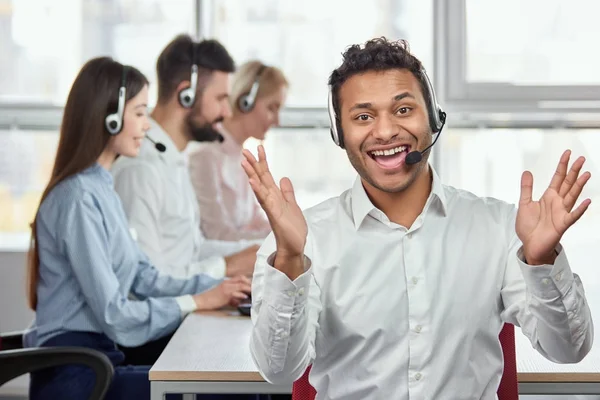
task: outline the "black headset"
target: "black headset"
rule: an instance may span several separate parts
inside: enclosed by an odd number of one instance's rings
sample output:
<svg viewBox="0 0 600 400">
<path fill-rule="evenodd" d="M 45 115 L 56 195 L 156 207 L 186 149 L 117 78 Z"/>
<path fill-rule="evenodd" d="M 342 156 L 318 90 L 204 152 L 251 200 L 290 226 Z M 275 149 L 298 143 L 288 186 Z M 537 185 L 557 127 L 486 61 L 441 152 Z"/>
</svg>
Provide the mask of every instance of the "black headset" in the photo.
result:
<svg viewBox="0 0 600 400">
<path fill-rule="evenodd" d="M 261 76 L 266 68 L 266 66 L 261 64 L 253 83 L 248 93 L 241 95 L 237 103 L 238 107 L 242 113 L 246 113 L 250 112 L 254 107 L 256 99 L 257 94 L 259 89 L 259 83 Z"/>
<path fill-rule="evenodd" d="M 116 113 L 112 113 L 105 117 L 105 126 L 110 135 L 116 135 L 122 131 L 123 125 L 123 117 L 126 99 L 126 84 L 127 66 L 123 66 L 121 84 L 119 89 L 118 100 L 118 107 Z"/>
<path fill-rule="evenodd" d="M 429 120 L 430 128 L 433 134 L 440 132 L 445 122 L 446 114 L 441 108 L 437 102 L 434 90 L 426 72 L 424 68 L 420 70 L 421 77 L 420 81 L 424 82 L 424 96 L 427 103 L 427 108 Z M 328 111 L 330 119 L 330 130 L 331 136 L 335 144 L 342 148 L 344 148 L 343 132 L 338 131 L 338 119 L 333 104 L 333 94 L 331 86 L 329 89 L 328 102 Z"/>
<path fill-rule="evenodd" d="M 195 101 L 197 87 L 198 75 L 198 66 L 196 60 L 196 44 L 192 41 L 191 45 L 192 49 L 191 54 L 192 58 L 191 60 L 192 64 L 191 69 L 190 86 L 181 90 L 178 94 L 179 103 L 185 108 L 188 109 L 194 105 Z"/>
</svg>

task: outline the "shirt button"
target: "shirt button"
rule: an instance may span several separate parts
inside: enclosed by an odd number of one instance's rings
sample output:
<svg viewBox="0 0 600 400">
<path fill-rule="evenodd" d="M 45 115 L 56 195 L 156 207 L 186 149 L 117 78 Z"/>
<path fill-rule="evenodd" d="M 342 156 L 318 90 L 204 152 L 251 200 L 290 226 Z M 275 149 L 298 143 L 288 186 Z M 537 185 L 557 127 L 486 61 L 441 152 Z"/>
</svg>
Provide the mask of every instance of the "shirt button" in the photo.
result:
<svg viewBox="0 0 600 400">
<path fill-rule="evenodd" d="M 562 279 L 562 272 L 560 272 L 556 274 L 555 277 L 556 280 L 559 281 Z"/>
<path fill-rule="evenodd" d="M 418 380 L 420 380 L 422 377 L 421 373 L 416 373 L 415 375 L 415 379 Z"/>
<path fill-rule="evenodd" d="M 421 325 L 417 325 L 415 328 L 415 332 L 420 333 L 422 329 L 422 326 Z"/>
<path fill-rule="evenodd" d="M 286 292 L 289 297 L 293 297 L 295 296 L 295 292 L 293 291 L 288 291 Z"/>
<path fill-rule="evenodd" d="M 305 291 L 304 292 L 304 288 L 300 288 L 298 291 L 298 295 L 301 296 L 303 296 Z"/>
<path fill-rule="evenodd" d="M 544 278 L 542 281 L 543 284 L 547 285 L 549 284 L 549 280 L 548 278 Z"/>
<path fill-rule="evenodd" d="M 412 283 L 416 285 L 418 283 L 418 279 L 417 277 L 413 277 L 412 279 Z"/>
</svg>

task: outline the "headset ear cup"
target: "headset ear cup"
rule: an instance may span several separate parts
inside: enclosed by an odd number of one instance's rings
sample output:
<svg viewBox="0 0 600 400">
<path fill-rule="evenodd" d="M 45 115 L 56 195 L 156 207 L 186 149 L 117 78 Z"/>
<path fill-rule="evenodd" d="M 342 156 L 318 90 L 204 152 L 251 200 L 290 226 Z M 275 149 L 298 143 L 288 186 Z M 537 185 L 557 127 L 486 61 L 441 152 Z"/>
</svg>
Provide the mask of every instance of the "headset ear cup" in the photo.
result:
<svg viewBox="0 0 600 400">
<path fill-rule="evenodd" d="M 194 95 L 192 90 L 189 86 L 188 88 L 182 90 L 179 94 L 179 101 L 183 108 L 190 108 L 193 106 L 194 102 Z"/>
<path fill-rule="evenodd" d="M 438 110 L 438 119 L 439 125 L 438 123 L 437 130 L 439 132 L 441 130 L 445 123 L 446 119 L 446 114 L 442 109 L 438 107 L 437 112 Z"/>
<path fill-rule="evenodd" d="M 109 114 L 105 119 L 105 127 L 109 134 L 114 135 L 118 134 L 121 130 L 121 124 L 119 120 L 118 114 Z"/>
<path fill-rule="evenodd" d="M 249 112 L 251 107 L 250 108 L 249 100 L 247 95 L 241 95 L 238 101 L 238 108 L 239 108 L 241 112 L 245 113 Z"/>
</svg>

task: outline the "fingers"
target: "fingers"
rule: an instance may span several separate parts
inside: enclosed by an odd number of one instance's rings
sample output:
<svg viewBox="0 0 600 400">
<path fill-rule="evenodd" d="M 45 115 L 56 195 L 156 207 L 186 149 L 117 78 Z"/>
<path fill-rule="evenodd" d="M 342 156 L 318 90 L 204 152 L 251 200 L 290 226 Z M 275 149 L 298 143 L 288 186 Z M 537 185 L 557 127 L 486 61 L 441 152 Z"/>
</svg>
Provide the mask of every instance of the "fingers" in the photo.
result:
<svg viewBox="0 0 600 400">
<path fill-rule="evenodd" d="M 559 194 L 562 198 L 570 191 L 572 187 L 576 182 L 582 167 L 586 159 L 582 156 L 575 161 L 571 167 L 560 188 Z"/>
<path fill-rule="evenodd" d="M 576 222 L 578 221 L 588 208 L 591 203 L 591 199 L 585 199 L 575 210 L 565 216 L 565 222 L 568 227 L 572 225 Z"/>
<path fill-rule="evenodd" d="M 240 284 L 251 285 L 252 282 L 250 278 L 244 275 L 238 275 L 228 280 L 233 284 Z"/>
<path fill-rule="evenodd" d="M 268 195 L 268 191 L 266 187 L 260 182 L 260 179 L 255 170 L 249 162 L 246 159 L 242 161 L 242 166 L 246 173 L 249 178 L 249 182 L 257 199 L 262 206 L 265 200 Z M 253 156 L 250 154 L 252 158 Z"/>
<path fill-rule="evenodd" d="M 231 293 L 231 298 L 235 299 L 244 300 L 248 299 L 248 295 L 246 293 L 238 291 Z"/>
<path fill-rule="evenodd" d="M 250 184 L 260 204 L 263 205 L 271 190 L 279 190 L 270 172 L 266 158 L 264 148 L 261 144 L 258 148 L 258 153 L 259 159 L 257 161 L 253 154 L 246 149 L 243 150 L 243 154 L 246 159 L 242 161 L 242 165 L 249 179 Z"/>
<path fill-rule="evenodd" d="M 569 191 L 564 198 L 563 203 L 567 211 L 571 211 L 582 191 L 585 185 L 591 177 L 591 173 L 586 172 L 580 176 L 575 182 L 572 186 Z"/>
<path fill-rule="evenodd" d="M 247 293 L 251 293 L 252 290 L 251 283 L 245 282 L 239 282 L 235 288 L 237 292 L 238 291 Z"/>
<path fill-rule="evenodd" d="M 252 289 L 251 285 L 251 281 L 248 277 L 244 276 L 237 276 L 234 278 L 232 278 L 223 282 L 225 293 L 231 293 L 238 292 L 251 293 Z"/>
<path fill-rule="evenodd" d="M 261 183 L 259 178 L 257 177 L 249 180 L 250 185 L 257 199 L 261 206 L 263 206 L 266 200 L 269 195 L 269 192 L 267 188 Z"/>
<path fill-rule="evenodd" d="M 549 187 L 559 193 L 559 191 L 567 173 L 568 164 L 571 152 L 570 150 L 566 150 L 562 155 L 554 175 L 549 186 Z"/>
<path fill-rule="evenodd" d="M 252 171 L 248 171 L 246 166 L 244 167 L 250 179 L 254 179 L 258 178 L 260 182 L 268 187 L 276 186 L 274 181 L 271 175 L 269 170 L 265 152 L 264 148 L 261 144 L 258 148 L 258 153 L 259 157 L 258 162 L 250 151 L 246 149 L 243 150 L 243 154 L 245 158 L 242 162 L 243 166 L 247 162 L 251 166 Z"/>
<path fill-rule="evenodd" d="M 258 157 L 259 155 L 258 165 L 259 169 L 257 171 L 262 183 L 269 188 L 276 187 L 276 184 L 269 169 L 268 163 L 266 159 L 266 154 L 263 146 L 259 144 L 258 149 Z"/>
<path fill-rule="evenodd" d="M 243 154 L 245 158 L 242 162 L 242 166 L 248 177 L 251 181 L 253 179 L 258 180 L 258 176 L 253 165 L 255 165 L 257 162 L 253 155 L 247 149 L 243 149 Z"/>
<path fill-rule="evenodd" d="M 533 183 L 533 176 L 530 171 L 526 171 L 522 173 L 521 184 L 521 192 L 519 204 L 525 204 L 530 203 L 532 199 Z"/>
<path fill-rule="evenodd" d="M 296 204 L 296 202 L 294 190 L 291 181 L 286 177 L 281 179 L 280 184 L 281 189 L 284 199 L 289 203 Z"/>
<path fill-rule="evenodd" d="M 242 152 L 243 155 L 248 162 L 252 165 L 256 164 L 257 162 L 256 158 L 254 156 L 249 150 L 245 149 L 243 149 Z"/>
</svg>

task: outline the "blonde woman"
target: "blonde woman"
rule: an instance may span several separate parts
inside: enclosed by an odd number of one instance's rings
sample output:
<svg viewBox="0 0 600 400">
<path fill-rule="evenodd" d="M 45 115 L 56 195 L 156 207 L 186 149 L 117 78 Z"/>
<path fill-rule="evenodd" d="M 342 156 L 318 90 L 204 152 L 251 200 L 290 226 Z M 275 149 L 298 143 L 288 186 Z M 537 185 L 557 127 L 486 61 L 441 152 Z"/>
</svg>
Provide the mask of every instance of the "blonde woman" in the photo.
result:
<svg viewBox="0 0 600 400">
<path fill-rule="evenodd" d="M 232 116 L 224 121 L 220 130 L 224 142 L 202 144 L 190 152 L 189 157 L 190 173 L 201 211 L 201 228 L 206 238 L 219 240 L 262 239 L 270 233 L 270 227 L 265 215 L 256 200 L 244 171 L 241 166 L 243 143 L 251 137 L 262 141 L 270 128 L 279 124 L 279 111 L 285 101 L 288 86 L 288 82 L 282 71 L 275 67 L 266 65 L 258 61 L 249 61 L 240 67 L 234 75 L 230 97 L 233 111 Z"/>
</svg>

